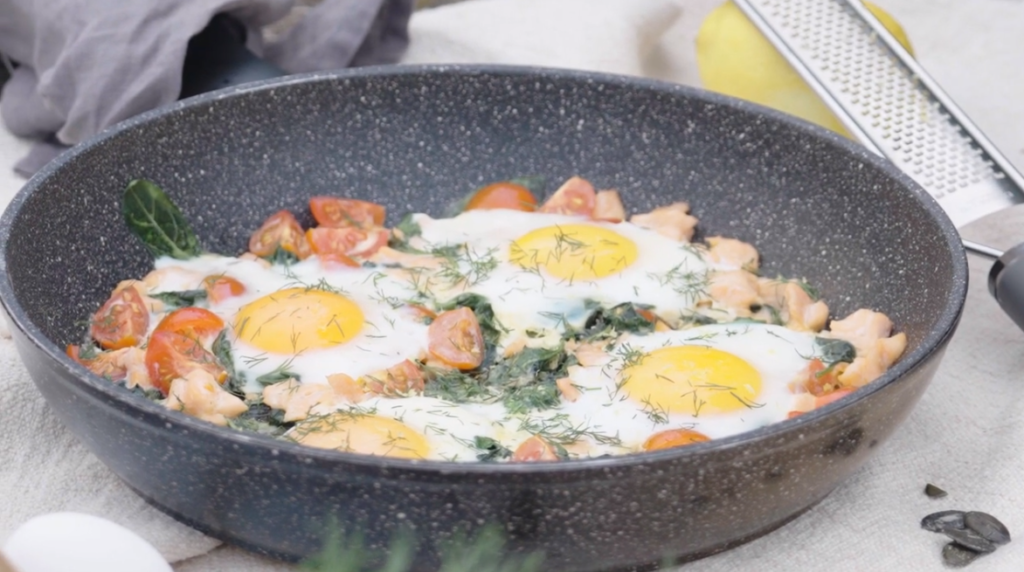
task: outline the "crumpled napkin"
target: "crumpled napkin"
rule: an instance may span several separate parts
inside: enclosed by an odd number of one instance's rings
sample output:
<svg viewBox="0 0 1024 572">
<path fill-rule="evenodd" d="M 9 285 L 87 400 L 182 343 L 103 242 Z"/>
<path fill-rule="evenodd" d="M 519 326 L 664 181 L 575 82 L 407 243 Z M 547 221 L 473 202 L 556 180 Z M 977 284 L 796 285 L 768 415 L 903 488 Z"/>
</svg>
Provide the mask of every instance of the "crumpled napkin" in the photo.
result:
<svg viewBox="0 0 1024 572">
<path fill-rule="evenodd" d="M 325 0 L 276 42 L 263 46 L 260 29 L 288 15 L 296 0 L 193 0 L 170 2 L 162 0 L 133 0 L 129 2 L 111 2 L 107 0 L 0 0 L 0 51 L 19 64 L 0 96 L 0 115 L 11 133 L 42 141 L 18 168 L 29 175 L 69 145 L 82 141 L 114 123 L 179 99 L 182 67 L 189 39 L 203 29 L 215 14 L 228 13 L 248 28 L 247 45 L 254 51 L 290 73 L 396 61 L 407 42 L 406 27 L 414 0 Z"/>
</svg>

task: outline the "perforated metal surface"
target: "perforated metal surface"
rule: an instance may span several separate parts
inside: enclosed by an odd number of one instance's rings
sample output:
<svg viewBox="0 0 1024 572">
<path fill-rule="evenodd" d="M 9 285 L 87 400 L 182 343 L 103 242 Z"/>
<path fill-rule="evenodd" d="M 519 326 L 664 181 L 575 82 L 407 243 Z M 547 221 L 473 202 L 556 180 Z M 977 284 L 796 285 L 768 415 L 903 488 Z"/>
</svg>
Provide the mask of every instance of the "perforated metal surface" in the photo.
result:
<svg viewBox="0 0 1024 572">
<path fill-rule="evenodd" d="M 832 109 L 853 136 L 900 167 L 936 198 L 957 226 L 1024 200 L 1024 180 L 931 78 L 857 0 L 735 0 L 738 5 Z"/>
</svg>

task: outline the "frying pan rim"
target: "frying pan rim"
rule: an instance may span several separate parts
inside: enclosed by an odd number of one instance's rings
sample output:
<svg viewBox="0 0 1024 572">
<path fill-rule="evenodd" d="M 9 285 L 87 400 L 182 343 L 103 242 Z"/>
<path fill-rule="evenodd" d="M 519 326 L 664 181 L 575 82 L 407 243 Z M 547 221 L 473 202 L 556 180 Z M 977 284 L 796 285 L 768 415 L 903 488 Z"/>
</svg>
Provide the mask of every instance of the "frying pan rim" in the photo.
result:
<svg viewBox="0 0 1024 572">
<path fill-rule="evenodd" d="M 330 465 L 347 464 L 386 473 L 392 471 L 437 476 L 451 479 L 460 477 L 542 475 L 578 473 L 582 477 L 606 474 L 609 468 L 627 468 L 681 460 L 804 431 L 804 427 L 855 404 L 900 379 L 947 343 L 962 315 L 967 293 L 968 275 L 966 256 L 957 231 L 938 203 L 913 180 L 887 160 L 848 139 L 809 122 L 757 104 L 689 86 L 640 77 L 548 67 L 468 64 L 373 66 L 324 72 L 311 72 L 249 83 L 196 96 L 129 118 L 80 143 L 44 167 L 24 185 L 9 204 L 0 221 L 0 303 L 12 322 L 40 351 L 71 374 L 82 389 L 98 392 L 121 409 L 147 414 L 169 431 L 197 433 L 238 446 L 255 447 L 263 454 L 275 456 L 277 460 Z M 780 122 L 826 144 L 837 146 L 859 160 L 897 180 L 917 199 L 938 226 L 949 247 L 952 290 L 948 303 L 918 347 L 903 357 L 881 377 L 844 398 L 803 415 L 732 436 L 679 448 L 598 458 L 520 464 L 408 460 L 318 449 L 221 427 L 167 409 L 154 402 L 139 399 L 117 385 L 106 382 L 70 358 L 33 324 L 15 295 L 7 265 L 10 231 L 23 205 L 41 184 L 83 153 L 112 138 L 181 111 L 255 93 L 312 83 L 436 74 L 461 76 L 532 77 L 543 80 L 579 82 L 653 91 L 670 96 L 695 99 Z"/>
</svg>

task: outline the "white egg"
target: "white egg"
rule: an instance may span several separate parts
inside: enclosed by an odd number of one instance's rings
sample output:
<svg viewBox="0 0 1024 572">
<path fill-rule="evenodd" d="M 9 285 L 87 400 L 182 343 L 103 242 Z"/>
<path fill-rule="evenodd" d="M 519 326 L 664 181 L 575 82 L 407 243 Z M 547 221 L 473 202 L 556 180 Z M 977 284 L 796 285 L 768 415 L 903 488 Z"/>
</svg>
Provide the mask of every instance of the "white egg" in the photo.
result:
<svg viewBox="0 0 1024 572">
<path fill-rule="evenodd" d="M 44 514 L 31 519 L 16 529 L 3 546 L 2 553 L 17 572 L 66 572 L 74 570 L 116 572 L 171 572 L 172 568 L 153 546 L 126 528 L 105 519 L 90 515 L 70 512 Z"/>
</svg>

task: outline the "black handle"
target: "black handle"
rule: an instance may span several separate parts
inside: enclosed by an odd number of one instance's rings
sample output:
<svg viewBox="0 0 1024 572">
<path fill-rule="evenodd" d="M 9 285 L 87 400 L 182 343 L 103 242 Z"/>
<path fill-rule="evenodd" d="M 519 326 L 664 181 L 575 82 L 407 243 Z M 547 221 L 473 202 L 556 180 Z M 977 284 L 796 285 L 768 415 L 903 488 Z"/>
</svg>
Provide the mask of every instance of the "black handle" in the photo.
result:
<svg viewBox="0 0 1024 572">
<path fill-rule="evenodd" d="M 219 89 L 253 81 L 287 75 L 283 70 L 259 58 L 245 47 L 246 30 L 238 21 L 225 14 L 218 14 L 213 17 L 208 25 L 189 42 L 184 63 L 180 99 Z"/>
<path fill-rule="evenodd" d="M 988 283 L 990 293 L 997 301 L 1006 314 L 1024 331 L 1024 244 L 1020 244 L 1003 253 L 994 264 L 990 270 Z"/>
</svg>

